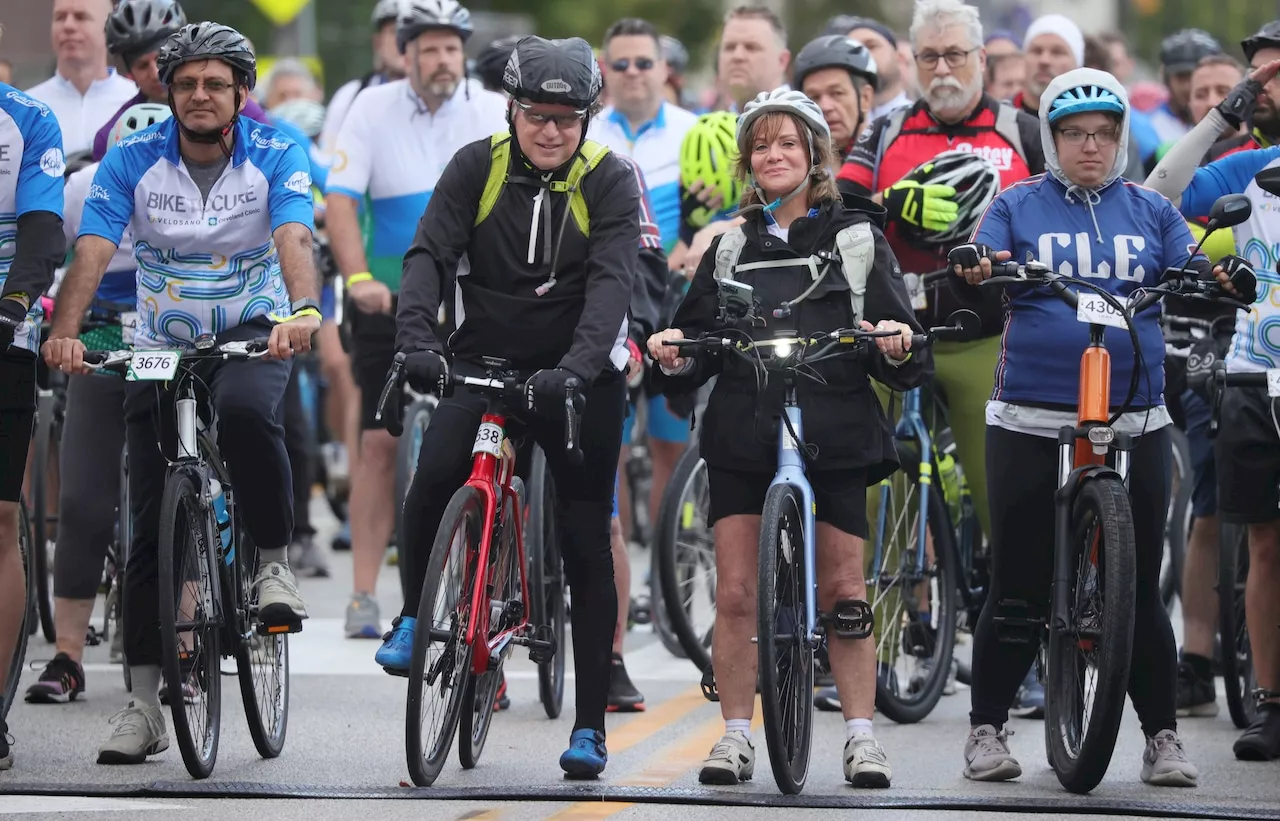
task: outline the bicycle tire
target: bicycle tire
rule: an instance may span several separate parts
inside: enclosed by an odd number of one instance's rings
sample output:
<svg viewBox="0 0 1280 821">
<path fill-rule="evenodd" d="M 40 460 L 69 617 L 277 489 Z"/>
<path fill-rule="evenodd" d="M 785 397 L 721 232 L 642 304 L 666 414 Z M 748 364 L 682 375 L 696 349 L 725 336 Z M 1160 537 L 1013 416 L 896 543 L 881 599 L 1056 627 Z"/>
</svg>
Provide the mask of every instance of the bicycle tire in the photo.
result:
<svg viewBox="0 0 1280 821">
<path fill-rule="evenodd" d="M 532 624 L 551 626 L 557 647 L 550 661 L 538 663 L 539 697 L 548 718 L 555 719 L 562 713 L 565 682 L 565 636 L 566 614 L 564 573 L 555 518 L 555 501 L 554 484 L 547 466 L 545 454 L 536 444 L 532 452 L 529 476 L 527 518 L 524 532 L 529 554 L 530 620 Z"/>
<path fill-rule="evenodd" d="M 133 535 L 127 449 L 127 442 L 121 454 L 117 517 L 116 574 L 113 584 L 115 591 L 115 599 L 114 603 L 117 634 L 123 636 L 122 632 L 125 607 L 125 586 L 124 582 Z M 132 692 L 131 673 L 127 662 L 122 656 L 121 665 L 126 692 Z"/>
<path fill-rule="evenodd" d="M 287 734 L 291 686 L 288 633 L 259 634 L 256 597 L 252 582 L 256 577 L 259 561 L 258 550 L 253 547 L 237 516 L 235 543 L 240 572 L 233 575 L 231 566 L 223 565 L 224 612 L 228 614 L 248 613 L 247 629 L 235 644 L 234 653 L 244 712 L 252 741 L 260 756 L 268 759 L 278 757 L 283 750 Z M 259 677 L 257 671 L 267 674 Z"/>
<path fill-rule="evenodd" d="M 465 641 L 465 622 L 469 614 L 473 587 L 476 583 L 474 562 L 478 553 L 482 529 L 486 527 L 483 499 L 476 488 L 464 485 L 455 492 L 446 509 L 434 541 L 418 611 L 408 688 L 406 716 L 406 755 L 411 778 L 416 786 L 431 786 L 438 776 L 448 755 L 459 723 L 464 693 L 470 677 L 471 647 Z M 452 663 L 444 682 L 444 719 L 438 731 L 424 744 L 422 721 L 424 679 L 428 674 L 427 655 L 433 643 L 442 644 L 441 660 Z M 448 627 L 437 627 L 434 616 L 439 610 L 436 600 L 455 542 L 454 535 L 464 526 L 460 560 L 454 566 L 463 572 L 455 602 L 448 609 L 449 615 Z M 433 673 L 443 662 L 439 660 L 430 666 Z M 439 677 L 428 683 L 433 688 Z"/>
<path fill-rule="evenodd" d="M 804 595 L 806 580 L 803 543 L 803 506 L 798 490 L 790 485 L 774 485 L 769 489 L 763 506 L 759 539 L 758 640 L 760 694 L 768 754 L 775 781 L 783 794 L 794 795 L 802 791 L 807 778 L 812 737 L 814 649 L 805 636 Z M 787 713 L 794 714 L 794 726 L 787 726 Z M 779 652 L 779 644 L 789 645 L 788 651 Z"/>
<path fill-rule="evenodd" d="M 1070 584 L 1069 625 L 1051 626 L 1048 640 L 1045 730 L 1048 759 L 1061 784 L 1072 793 L 1088 793 L 1099 784 L 1109 767 L 1124 710 L 1130 667 L 1136 594 L 1136 549 L 1129 495 L 1121 478 L 1114 474 L 1102 474 L 1086 479 L 1076 492 L 1070 515 L 1070 544 L 1058 548 L 1071 550 L 1074 573 Z M 1099 675 L 1091 715 L 1084 717 L 1085 706 L 1077 702 L 1076 684 L 1084 661 L 1077 653 L 1077 647 L 1091 653 L 1099 644 L 1094 666 Z M 1080 640 L 1079 610 L 1096 623 L 1098 636 Z M 1081 597 L 1089 594 L 1089 579 L 1095 579 L 1100 601 L 1092 599 L 1082 608 Z M 1096 566 L 1088 557 L 1095 549 L 1099 560 Z M 1101 604 L 1101 617 L 1088 616 Z"/>
<path fill-rule="evenodd" d="M 32 555 L 34 559 L 34 602 L 41 630 L 47 642 L 56 642 L 56 635 L 52 597 L 51 565 L 48 553 L 48 545 L 52 535 L 50 525 L 48 489 L 49 467 L 55 430 L 55 395 L 51 392 L 38 398 L 35 435 L 32 445 L 31 479 L 32 499 L 31 519 L 34 538 Z"/>
<path fill-rule="evenodd" d="M 899 587 L 899 572 L 885 577 L 884 568 L 895 559 L 899 564 L 906 559 L 900 548 L 906 546 L 914 562 L 917 537 L 908 517 L 907 538 L 896 552 L 887 541 L 882 549 L 882 569 L 872 568 L 868 578 L 868 596 L 877 615 L 877 644 L 876 707 L 887 718 L 899 724 L 917 723 L 927 717 L 936 706 L 946 685 L 954 652 L 957 621 L 959 576 L 955 534 L 941 489 L 941 482 L 929 485 L 926 519 L 934 550 L 934 569 L 925 569 L 923 579 L 912 584 L 926 583 L 937 598 L 930 605 L 930 631 L 921 623 L 919 611 L 903 612 L 901 593 L 895 597 L 897 606 L 892 617 L 882 619 L 879 606 L 882 578 L 888 578 L 890 591 Z M 918 511 L 918 500 L 906 488 L 919 488 L 920 454 L 905 443 L 899 441 L 896 445 L 901 471 L 886 482 L 904 481 L 903 496 Z M 886 644 L 894 650 L 893 660 L 910 656 L 920 660 L 916 675 L 909 676 L 907 692 L 902 690 L 895 663 L 890 661 L 888 674 L 881 671 L 883 660 L 880 650 Z M 905 652 L 905 641 L 922 642 L 928 657 Z M 881 484 L 881 493 L 893 484 Z"/>
<path fill-rule="evenodd" d="M 1180 598 L 1182 577 L 1188 540 L 1190 536 L 1192 523 L 1192 498 L 1194 487 L 1194 472 L 1189 442 L 1185 433 L 1175 426 L 1170 426 L 1173 461 L 1174 485 L 1167 517 L 1164 550 L 1160 579 L 1160 596 L 1167 610 L 1171 611 L 1176 598 Z"/>
<path fill-rule="evenodd" d="M 403 534 L 403 504 L 415 474 L 423 436 L 429 423 L 435 402 L 424 399 L 418 399 L 411 403 L 405 412 L 403 432 L 397 440 L 396 471 L 395 475 L 396 527 L 396 534 Z"/>
<path fill-rule="evenodd" d="M 1221 662 L 1225 693 L 1230 716 L 1235 726 L 1240 729 L 1248 727 L 1256 716 L 1257 706 L 1251 692 L 1257 687 L 1245 614 L 1245 589 L 1249 566 L 1247 527 L 1222 522 L 1218 572 L 1219 630 L 1221 651 Z"/>
<path fill-rule="evenodd" d="M 663 493 L 655 532 L 653 561 L 656 566 L 663 608 L 685 655 L 703 674 L 712 666 L 711 647 L 714 628 L 714 610 L 712 614 L 712 627 L 703 635 L 699 634 L 683 604 L 684 596 L 681 587 L 681 560 L 688 558 L 689 550 L 680 551 L 680 532 L 691 529 L 700 513 L 705 523 L 706 510 L 704 505 L 700 510 L 697 500 L 686 499 L 690 488 L 696 488 L 699 480 L 705 485 L 707 467 L 695 444 L 685 451 L 677 463 Z M 715 559 L 713 546 L 710 558 L 711 604 L 714 608 L 715 582 Z M 710 531 L 706 527 L 705 538 L 710 545 Z M 689 513 L 695 521 L 689 522 Z"/>
<path fill-rule="evenodd" d="M 211 506 L 202 502 L 203 482 L 197 469 L 182 467 L 172 472 L 164 488 L 159 521 L 158 560 L 160 632 L 164 681 L 169 694 L 182 694 L 184 682 L 194 675 L 197 696 L 189 705 L 185 697 L 169 698 L 174 731 L 186 769 L 196 779 L 208 778 L 215 766 L 220 738 L 221 676 L 220 672 L 222 621 L 216 584 L 218 559 L 212 547 L 217 532 Z M 185 623 L 205 622 L 204 630 L 189 630 L 191 644 L 195 646 L 195 662 L 184 663 L 184 655 L 190 658 L 191 652 L 183 649 L 178 634 L 179 587 L 186 587 L 191 572 L 199 575 L 201 598 L 214 612 L 201 614 L 198 606 L 181 620 Z M 195 566 L 188 569 L 185 558 L 192 555 Z M 203 726 L 195 726 L 198 718 L 203 718 Z"/>
<path fill-rule="evenodd" d="M 29 623 L 32 616 L 30 607 L 23 607 L 23 617 L 13 655 L 8 666 L 2 704 L 0 704 L 0 720 L 6 720 L 17 694 L 24 665 L 26 652 L 30 636 Z M 29 600 L 34 584 L 34 568 L 30 558 L 33 539 L 25 501 L 20 501 L 18 508 L 18 545 L 20 558 L 22 562 L 25 585 L 25 594 Z"/>
</svg>

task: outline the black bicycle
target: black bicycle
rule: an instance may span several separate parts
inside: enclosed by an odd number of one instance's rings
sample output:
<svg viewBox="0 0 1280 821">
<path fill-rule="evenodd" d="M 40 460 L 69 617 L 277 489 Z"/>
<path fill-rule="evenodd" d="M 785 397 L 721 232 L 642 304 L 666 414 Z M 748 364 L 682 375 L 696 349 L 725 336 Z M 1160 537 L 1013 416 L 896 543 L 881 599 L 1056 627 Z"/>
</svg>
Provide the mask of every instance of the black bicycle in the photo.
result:
<svg viewBox="0 0 1280 821">
<path fill-rule="evenodd" d="M 0 705 L 0 720 L 6 719 L 15 698 L 25 660 L 26 650 L 30 635 L 35 631 L 31 621 L 35 617 L 31 608 L 27 606 L 24 610 L 24 617 L 18 633 L 18 640 L 7 670 L 3 701 Z M 23 567 L 26 595 L 29 601 L 35 586 L 34 564 L 31 560 L 33 540 L 25 500 L 21 500 L 18 506 L 18 546 Z"/>
</svg>

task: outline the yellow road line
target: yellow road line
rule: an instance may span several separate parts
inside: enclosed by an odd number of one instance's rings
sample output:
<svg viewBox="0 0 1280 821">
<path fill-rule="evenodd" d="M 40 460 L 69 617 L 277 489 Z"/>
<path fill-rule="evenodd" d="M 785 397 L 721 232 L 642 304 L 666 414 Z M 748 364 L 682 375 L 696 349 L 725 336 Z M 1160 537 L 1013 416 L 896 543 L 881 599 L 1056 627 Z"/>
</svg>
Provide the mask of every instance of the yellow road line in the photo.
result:
<svg viewBox="0 0 1280 821">
<path fill-rule="evenodd" d="M 685 717 L 707 703 L 699 687 L 695 687 L 661 703 L 656 707 L 634 717 L 618 728 L 609 730 L 607 736 L 607 748 L 610 755 L 624 751 L 646 740 L 658 732 Z"/>
</svg>

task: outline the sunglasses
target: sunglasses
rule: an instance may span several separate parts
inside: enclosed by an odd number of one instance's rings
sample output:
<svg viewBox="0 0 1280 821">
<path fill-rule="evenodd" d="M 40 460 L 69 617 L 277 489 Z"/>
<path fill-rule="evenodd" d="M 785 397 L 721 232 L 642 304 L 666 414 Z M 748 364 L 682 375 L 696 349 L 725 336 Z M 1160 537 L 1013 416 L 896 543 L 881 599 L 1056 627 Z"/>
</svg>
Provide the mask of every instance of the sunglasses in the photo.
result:
<svg viewBox="0 0 1280 821">
<path fill-rule="evenodd" d="M 588 112 L 584 110 L 577 110 L 568 114 L 555 114 L 544 112 L 534 112 L 531 105 L 520 101 L 515 101 L 516 106 L 522 111 L 527 122 L 536 127 L 540 128 L 544 127 L 549 123 L 554 123 L 557 128 L 561 130 L 569 128 L 583 120 Z"/>
<path fill-rule="evenodd" d="M 633 61 L 627 58 L 622 58 L 615 60 L 611 63 L 612 70 L 619 73 L 623 73 L 627 71 L 633 62 L 637 70 L 642 72 L 651 70 L 656 63 L 652 58 L 642 57 Z"/>
</svg>

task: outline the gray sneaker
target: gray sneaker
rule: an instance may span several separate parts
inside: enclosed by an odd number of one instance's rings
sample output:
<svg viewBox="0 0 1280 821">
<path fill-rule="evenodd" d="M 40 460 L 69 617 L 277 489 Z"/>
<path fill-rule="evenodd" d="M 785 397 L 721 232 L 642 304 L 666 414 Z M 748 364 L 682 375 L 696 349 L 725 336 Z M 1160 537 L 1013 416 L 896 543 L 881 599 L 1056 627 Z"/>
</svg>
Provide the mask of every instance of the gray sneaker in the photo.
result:
<svg viewBox="0 0 1280 821">
<path fill-rule="evenodd" d="M 883 749 L 877 740 L 872 735 L 857 735 L 848 740 L 844 748 L 844 778 L 855 787 L 874 788 L 888 788 L 891 782 L 892 772 Z"/>
<path fill-rule="evenodd" d="M 346 612 L 345 631 L 346 638 L 381 639 L 380 618 L 379 606 L 373 596 L 367 593 L 357 593 L 352 596 Z"/>
<path fill-rule="evenodd" d="M 966 765 L 963 773 L 966 778 L 977 781 L 1003 781 L 1018 778 L 1022 773 L 1020 765 L 1011 755 L 1007 742 L 1007 733 L 1003 730 L 997 731 L 993 725 L 982 725 L 972 729 L 965 746 L 964 754 Z"/>
<path fill-rule="evenodd" d="M 127 707 L 117 712 L 109 721 L 116 727 L 108 741 L 99 748 L 97 763 L 111 765 L 140 764 L 145 762 L 147 756 L 160 753 L 169 748 L 169 741 L 162 712 L 158 708 L 138 704 L 132 700 Z"/>
<path fill-rule="evenodd" d="M 699 782 L 703 784 L 732 785 L 749 780 L 753 777 L 754 765 L 754 748 L 749 738 L 741 732 L 735 731 L 725 734 L 714 747 L 704 763 L 699 775 Z"/>
<path fill-rule="evenodd" d="M 303 536 L 290 545 L 289 552 L 289 565 L 299 575 L 305 577 L 328 578 L 330 574 L 328 563 L 323 551 L 311 536 Z"/>
<path fill-rule="evenodd" d="M 305 605 L 298 592 L 296 578 L 288 566 L 279 562 L 269 562 L 261 567 L 253 584 L 258 592 L 259 620 L 266 625 L 277 625 L 296 624 L 308 617 Z"/>
<path fill-rule="evenodd" d="M 1198 778 L 1198 770 L 1186 757 L 1181 740 L 1173 730 L 1163 730 L 1147 740 L 1141 773 L 1141 780 L 1145 783 L 1155 786 L 1196 787 Z"/>
</svg>

